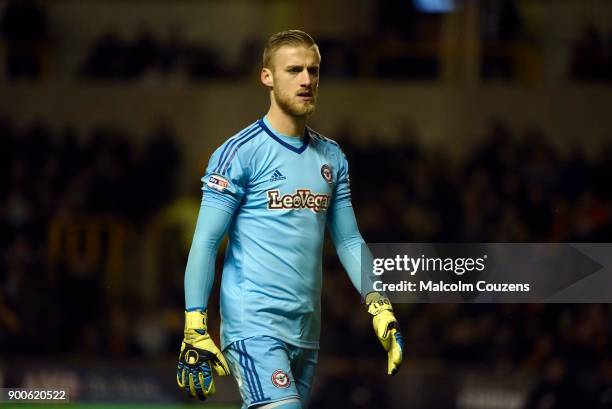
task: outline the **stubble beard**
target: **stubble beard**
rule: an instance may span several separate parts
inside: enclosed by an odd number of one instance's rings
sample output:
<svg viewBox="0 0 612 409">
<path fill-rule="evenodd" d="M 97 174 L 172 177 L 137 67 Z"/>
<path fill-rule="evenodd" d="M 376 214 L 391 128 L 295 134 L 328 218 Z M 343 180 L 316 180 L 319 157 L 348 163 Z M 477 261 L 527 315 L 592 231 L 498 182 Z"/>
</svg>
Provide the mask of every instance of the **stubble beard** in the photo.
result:
<svg viewBox="0 0 612 409">
<path fill-rule="evenodd" d="M 277 88 L 273 88 L 274 97 L 276 102 L 279 107 L 284 113 L 293 117 L 301 118 L 306 117 L 310 115 L 315 111 L 316 99 L 316 94 L 313 89 L 313 100 L 300 103 L 294 100 L 292 96 L 280 92 Z"/>
</svg>

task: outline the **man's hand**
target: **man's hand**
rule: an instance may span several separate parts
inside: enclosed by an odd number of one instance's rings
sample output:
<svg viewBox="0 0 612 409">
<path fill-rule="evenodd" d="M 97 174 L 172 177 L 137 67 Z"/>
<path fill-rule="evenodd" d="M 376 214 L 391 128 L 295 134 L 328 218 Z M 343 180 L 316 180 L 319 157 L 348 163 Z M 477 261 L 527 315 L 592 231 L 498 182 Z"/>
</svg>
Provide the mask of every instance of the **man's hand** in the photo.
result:
<svg viewBox="0 0 612 409">
<path fill-rule="evenodd" d="M 215 386 L 211 366 L 219 376 L 224 376 L 230 373 L 229 367 L 224 357 L 207 332 L 207 315 L 206 311 L 185 312 L 185 321 L 184 338 L 181 347 L 177 369 L 177 382 L 179 386 L 187 391 L 192 397 L 204 400 L 215 393 Z"/>
<path fill-rule="evenodd" d="M 374 330 L 381 343 L 388 355 L 388 375 L 395 375 L 401 366 L 404 343 L 402 336 L 400 332 L 398 323 L 393 313 L 392 305 L 388 299 L 378 293 L 369 293 L 366 297 L 366 302 L 368 306 L 368 311 L 373 317 L 373 324 Z"/>
</svg>

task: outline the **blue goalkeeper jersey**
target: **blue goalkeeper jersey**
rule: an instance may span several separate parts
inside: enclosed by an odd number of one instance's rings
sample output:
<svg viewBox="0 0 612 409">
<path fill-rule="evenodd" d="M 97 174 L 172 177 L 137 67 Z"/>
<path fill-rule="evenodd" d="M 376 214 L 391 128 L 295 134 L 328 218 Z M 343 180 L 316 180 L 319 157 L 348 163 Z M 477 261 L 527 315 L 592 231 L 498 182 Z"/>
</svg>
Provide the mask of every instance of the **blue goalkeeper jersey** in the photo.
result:
<svg viewBox="0 0 612 409">
<path fill-rule="evenodd" d="M 318 348 L 320 328 L 320 304 L 322 277 L 322 250 L 326 221 L 328 213 L 351 205 L 347 161 L 338 144 L 307 128 L 302 138 L 284 136 L 273 130 L 266 118 L 254 123 L 226 141 L 212 156 L 203 179 L 203 205 L 218 208 L 234 215 L 228 230 L 229 242 L 225 257 L 221 287 L 221 342 L 223 348 L 235 341 L 258 335 L 268 335 L 300 347 L 314 349 Z"/>
</svg>

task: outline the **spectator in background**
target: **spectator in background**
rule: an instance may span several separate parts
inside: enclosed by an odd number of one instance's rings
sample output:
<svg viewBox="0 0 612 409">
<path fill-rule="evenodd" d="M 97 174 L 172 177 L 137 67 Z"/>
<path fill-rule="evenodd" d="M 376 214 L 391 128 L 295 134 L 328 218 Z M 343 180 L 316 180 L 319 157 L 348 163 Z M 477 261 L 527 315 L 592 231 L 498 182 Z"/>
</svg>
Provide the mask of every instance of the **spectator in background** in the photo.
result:
<svg viewBox="0 0 612 409">
<path fill-rule="evenodd" d="M 159 68 L 162 76 L 166 77 L 176 71 L 181 63 L 181 59 L 184 53 L 183 47 L 184 39 L 183 41 L 184 35 L 180 26 L 174 26 L 169 31 L 169 38 L 164 41 L 161 41 L 159 51 Z"/>
<path fill-rule="evenodd" d="M 483 53 L 481 65 L 482 74 L 485 79 L 492 78 L 498 78 L 511 79 L 516 77 L 515 57 L 513 47 L 522 40 L 523 32 L 523 24 L 519 8 L 514 0 L 483 0 L 481 4 L 481 35 L 483 43 Z"/>
<path fill-rule="evenodd" d="M 129 68 L 127 73 L 131 77 L 139 77 L 144 75 L 150 71 L 159 69 L 160 55 L 160 46 L 157 39 L 153 34 L 150 29 L 142 26 L 134 42 L 130 48 L 128 63 Z"/>
<path fill-rule="evenodd" d="M 14 0 L 9 2 L 3 13 L 0 24 L 2 37 L 6 45 L 6 64 L 8 77 L 11 81 L 21 78 L 32 80 L 39 78 L 42 72 L 44 48 L 47 38 L 47 17 L 45 11 L 35 0 Z"/>
<path fill-rule="evenodd" d="M 142 27 L 133 42 L 127 42 L 122 39 L 112 30 L 102 35 L 99 40 L 95 43 L 79 69 L 79 76 L 91 79 L 101 79 L 130 80 L 142 78 L 148 72 L 160 69 L 160 65 L 163 48 L 150 29 Z M 169 63 L 166 58 L 165 64 Z"/>
<path fill-rule="evenodd" d="M 126 74 L 126 61 L 129 50 L 127 46 L 115 33 L 111 31 L 103 35 L 94 45 L 79 70 L 79 76 L 87 78 L 95 78 L 118 79 L 123 78 Z"/>
<path fill-rule="evenodd" d="M 608 35 L 607 46 L 607 57 L 606 74 L 605 72 L 606 78 L 610 81 L 612 81 L 612 29 L 611 29 Z"/>
<path fill-rule="evenodd" d="M 572 79 L 585 80 L 602 80 L 605 76 L 605 70 L 606 62 L 604 41 L 601 34 L 595 25 L 591 23 L 585 26 L 580 36 L 576 41 L 572 48 L 570 67 L 570 75 Z"/>
<path fill-rule="evenodd" d="M 385 0 L 376 2 L 377 22 L 376 35 L 368 45 L 360 48 L 362 58 L 373 59 L 377 76 L 384 78 L 411 78 L 434 79 L 439 75 L 440 63 L 438 57 L 437 45 L 440 40 L 441 17 L 436 14 L 420 13 L 410 1 Z"/>
</svg>

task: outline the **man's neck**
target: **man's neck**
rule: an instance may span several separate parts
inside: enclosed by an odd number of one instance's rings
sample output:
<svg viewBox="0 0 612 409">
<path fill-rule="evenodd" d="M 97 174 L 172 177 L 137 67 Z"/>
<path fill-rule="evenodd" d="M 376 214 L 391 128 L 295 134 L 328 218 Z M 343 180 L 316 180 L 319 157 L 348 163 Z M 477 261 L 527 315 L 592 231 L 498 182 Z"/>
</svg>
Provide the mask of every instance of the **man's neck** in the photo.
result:
<svg viewBox="0 0 612 409">
<path fill-rule="evenodd" d="M 282 134 L 289 136 L 300 137 L 304 134 L 306 123 L 306 117 L 294 117 L 285 113 L 277 107 L 271 105 L 270 109 L 266 115 L 266 118 L 274 129 Z"/>
</svg>

